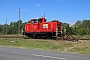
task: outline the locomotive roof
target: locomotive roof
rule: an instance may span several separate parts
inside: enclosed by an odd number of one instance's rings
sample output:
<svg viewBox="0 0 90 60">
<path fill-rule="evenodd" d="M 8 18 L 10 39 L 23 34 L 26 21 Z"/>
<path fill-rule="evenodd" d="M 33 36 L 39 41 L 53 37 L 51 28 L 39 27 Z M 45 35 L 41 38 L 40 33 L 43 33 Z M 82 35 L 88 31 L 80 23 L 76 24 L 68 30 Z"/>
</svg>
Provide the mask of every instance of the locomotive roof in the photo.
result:
<svg viewBox="0 0 90 60">
<path fill-rule="evenodd" d="M 34 19 L 41 19 L 46 17 L 41 17 L 39 18 L 31 18 Z"/>
</svg>

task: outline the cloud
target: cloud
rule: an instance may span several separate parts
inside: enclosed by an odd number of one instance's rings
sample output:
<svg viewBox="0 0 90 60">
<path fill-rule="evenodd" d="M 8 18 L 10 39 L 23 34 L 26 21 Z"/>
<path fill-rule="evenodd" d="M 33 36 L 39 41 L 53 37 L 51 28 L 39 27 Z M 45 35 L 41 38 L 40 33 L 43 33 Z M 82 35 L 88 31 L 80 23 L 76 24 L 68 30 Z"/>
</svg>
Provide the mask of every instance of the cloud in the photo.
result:
<svg viewBox="0 0 90 60">
<path fill-rule="evenodd" d="M 61 3 L 63 0 L 60 0 Z"/>
<path fill-rule="evenodd" d="M 37 6 L 40 6 L 38 3 Z"/>
<path fill-rule="evenodd" d="M 5 13 L 9 13 L 7 11 L 3 11 Z"/>
<path fill-rule="evenodd" d="M 28 10 L 26 8 L 23 10 Z"/>
</svg>

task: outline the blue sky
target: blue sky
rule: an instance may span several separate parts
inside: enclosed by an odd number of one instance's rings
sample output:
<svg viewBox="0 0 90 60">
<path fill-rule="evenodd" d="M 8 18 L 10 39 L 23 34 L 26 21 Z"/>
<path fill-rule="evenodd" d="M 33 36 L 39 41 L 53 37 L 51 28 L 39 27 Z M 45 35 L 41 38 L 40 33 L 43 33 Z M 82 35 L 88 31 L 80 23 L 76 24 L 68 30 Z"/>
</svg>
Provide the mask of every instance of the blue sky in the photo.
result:
<svg viewBox="0 0 90 60">
<path fill-rule="evenodd" d="M 56 19 L 62 22 L 67 23 L 74 23 L 78 20 L 90 19 L 90 0 L 0 0 L 0 24 L 4 24 L 6 20 L 5 21 L 6 17 L 8 20 L 8 24 L 11 22 L 15 22 L 19 19 L 18 16 L 18 10 L 20 7 L 21 16 L 22 17 L 20 17 L 23 22 L 27 22 L 29 20 L 33 18 L 39 18 L 44 15 L 45 12 L 47 21 L 51 21 L 55 19 Z"/>
</svg>

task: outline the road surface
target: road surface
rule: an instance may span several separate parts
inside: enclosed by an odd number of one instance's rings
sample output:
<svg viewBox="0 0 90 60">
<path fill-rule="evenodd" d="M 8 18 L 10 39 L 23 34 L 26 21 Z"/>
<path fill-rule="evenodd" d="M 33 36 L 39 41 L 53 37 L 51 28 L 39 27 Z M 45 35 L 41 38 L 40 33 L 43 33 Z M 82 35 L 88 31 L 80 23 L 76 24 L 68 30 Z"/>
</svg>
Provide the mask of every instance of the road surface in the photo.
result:
<svg viewBox="0 0 90 60">
<path fill-rule="evenodd" d="M 90 55 L 76 54 L 67 53 L 63 52 L 54 52 L 42 50 L 35 50 L 31 49 L 17 48 L 4 47 L 0 47 L 0 60 L 90 60 Z"/>
</svg>

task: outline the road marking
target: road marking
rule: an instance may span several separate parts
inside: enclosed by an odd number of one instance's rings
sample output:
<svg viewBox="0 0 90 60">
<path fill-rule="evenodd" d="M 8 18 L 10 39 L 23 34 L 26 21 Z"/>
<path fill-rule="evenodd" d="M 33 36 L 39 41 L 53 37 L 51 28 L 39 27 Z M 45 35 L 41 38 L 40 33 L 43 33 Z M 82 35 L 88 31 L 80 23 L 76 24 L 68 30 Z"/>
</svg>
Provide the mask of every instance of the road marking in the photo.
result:
<svg viewBox="0 0 90 60">
<path fill-rule="evenodd" d="M 48 58 L 59 59 L 66 60 L 66 58 L 62 58 L 56 57 L 48 56 L 42 55 L 32 54 L 32 55 L 40 57 L 44 57 Z"/>
</svg>

